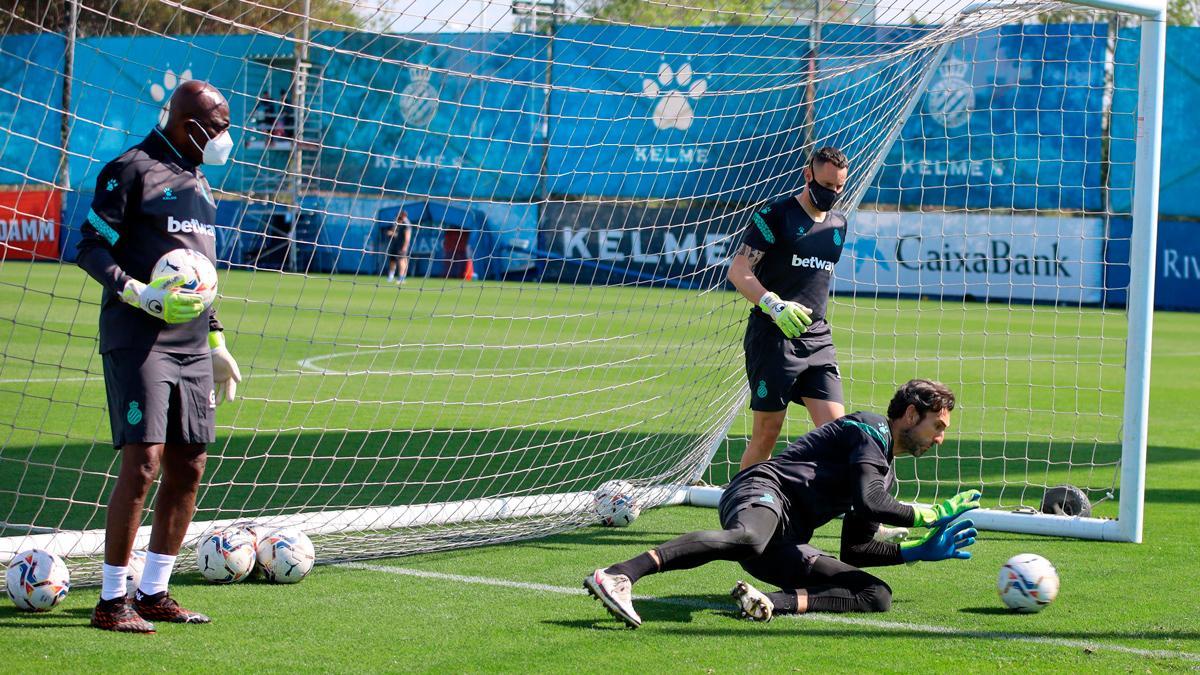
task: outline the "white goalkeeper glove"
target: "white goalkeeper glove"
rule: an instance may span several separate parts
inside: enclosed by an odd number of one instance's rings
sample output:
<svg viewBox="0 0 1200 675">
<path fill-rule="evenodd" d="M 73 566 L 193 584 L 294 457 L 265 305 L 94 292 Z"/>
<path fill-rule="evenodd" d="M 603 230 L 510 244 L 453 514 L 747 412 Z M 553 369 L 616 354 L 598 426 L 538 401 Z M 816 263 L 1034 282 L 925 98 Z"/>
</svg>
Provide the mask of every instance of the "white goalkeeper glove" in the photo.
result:
<svg viewBox="0 0 1200 675">
<path fill-rule="evenodd" d="M 211 351 L 214 385 L 216 392 L 216 404 L 220 404 L 225 400 L 233 401 L 236 397 L 236 387 L 242 378 L 239 367 L 232 355 L 226 347 L 223 333 L 219 331 L 211 331 L 208 335 L 208 341 Z"/>
<path fill-rule="evenodd" d="M 186 280 L 182 274 L 154 278 L 149 285 L 134 279 L 128 280 L 120 296 L 121 300 L 127 304 L 140 308 L 149 314 L 170 324 L 186 323 L 195 319 L 204 311 L 203 300 L 197 293 L 175 290 Z"/>
<path fill-rule="evenodd" d="M 787 338 L 791 339 L 799 337 L 813 323 L 810 309 L 798 303 L 782 300 L 776 293 L 768 291 L 759 300 L 759 306 L 775 323 Z"/>
</svg>

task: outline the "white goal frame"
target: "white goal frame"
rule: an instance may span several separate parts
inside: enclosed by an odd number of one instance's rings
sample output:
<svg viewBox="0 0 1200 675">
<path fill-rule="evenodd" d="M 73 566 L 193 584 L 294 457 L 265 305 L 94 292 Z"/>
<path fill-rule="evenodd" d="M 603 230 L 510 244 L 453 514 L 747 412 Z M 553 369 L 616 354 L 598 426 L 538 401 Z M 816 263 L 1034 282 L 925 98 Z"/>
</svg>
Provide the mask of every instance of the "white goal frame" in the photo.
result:
<svg viewBox="0 0 1200 675">
<path fill-rule="evenodd" d="M 980 529 L 1097 540 L 1142 543 L 1145 505 L 1145 485 L 1157 240 L 1166 30 L 1166 3 L 1160 0 L 1073 0 L 1071 4 L 1097 9 L 1133 14 L 1141 17 L 1136 145 L 1132 207 L 1133 227 L 1130 256 L 1130 282 L 1127 299 L 1128 334 L 1127 338 L 1118 519 L 1109 519 L 981 509 L 972 512 L 971 519 Z M 722 492 L 721 487 L 689 487 L 683 503 L 716 508 Z M 976 2 L 961 10 L 963 15 L 987 9 L 996 3 Z M 923 78 L 913 102 L 921 98 L 931 79 Z"/>
<path fill-rule="evenodd" d="M 1166 0 L 1077 0 L 1071 3 L 1095 9 L 1133 14 L 1141 17 L 1135 165 L 1132 206 L 1132 232 L 1127 310 L 1127 335 L 1118 516 L 1117 520 L 1022 513 L 982 509 L 971 514 L 976 525 L 984 529 L 1110 541 L 1141 542 L 1143 536 L 1153 314 L 1155 280 L 1166 31 Z M 390 529 L 579 513 L 586 510 L 592 495 L 586 492 L 565 493 L 295 514 L 259 520 L 267 524 L 299 526 L 311 534 Z M 5 563 L 19 552 L 35 546 L 68 556 L 96 555 L 103 551 L 104 530 L 42 532 L 0 539 L 0 563 Z M 638 495 L 646 506 L 681 504 L 716 507 L 721 488 L 670 485 L 639 488 Z M 735 402 L 707 441 L 707 456 L 692 479 L 698 479 L 715 455 L 739 411 L 740 403 Z M 193 522 L 184 545 L 191 545 L 203 532 L 232 521 Z M 134 547 L 143 546 L 149 539 L 149 526 L 140 527 Z M 981 1 L 963 9 L 963 16 L 994 5 Z M 912 100 L 919 99 L 931 80 L 926 76 Z"/>
</svg>

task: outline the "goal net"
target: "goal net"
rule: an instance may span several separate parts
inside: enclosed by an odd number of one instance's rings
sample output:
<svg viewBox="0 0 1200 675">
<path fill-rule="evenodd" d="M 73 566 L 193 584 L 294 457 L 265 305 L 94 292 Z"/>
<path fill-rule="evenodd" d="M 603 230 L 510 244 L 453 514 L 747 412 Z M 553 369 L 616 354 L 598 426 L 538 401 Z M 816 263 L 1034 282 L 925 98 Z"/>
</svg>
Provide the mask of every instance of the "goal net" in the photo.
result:
<svg viewBox="0 0 1200 675">
<path fill-rule="evenodd" d="M 71 263 L 100 167 L 149 133 L 182 80 L 207 79 L 228 97 L 236 145 L 229 165 L 205 168 L 218 202 L 219 316 L 245 378 L 236 402 L 221 406 L 189 542 L 211 526 L 243 520 L 298 526 L 313 535 L 321 561 L 395 555 L 545 536 L 596 522 L 591 493 L 608 480 L 629 480 L 643 506 L 708 502 L 735 470 L 749 430 L 742 338 L 749 305 L 724 281 L 728 262 L 756 208 L 800 191 L 807 157 L 821 145 L 841 147 L 853 164 L 842 205 L 850 224 L 834 276 L 830 313 L 849 410 L 883 410 L 898 384 L 915 376 L 944 380 L 960 397 L 947 443 L 919 461 L 899 460 L 900 497 L 928 503 L 967 488 L 982 488 L 993 527 L 1111 539 L 1139 539 L 1148 327 L 1145 249 L 1153 250 L 1153 210 L 1137 210 L 1134 186 L 1155 185 L 1157 126 L 1154 58 L 1160 23 L 1049 2 L 579 2 L 148 2 L 132 3 L 26 3 L 0 10 L 0 424 L 0 560 L 33 546 L 67 555 L 76 580 L 97 580 L 107 500 L 120 463 L 112 444 L 96 330 L 100 287 Z M 1039 507 L 1046 488 L 1074 484 L 1093 501 L 1093 519 L 1012 514 Z M 811 427 L 801 406 L 793 406 L 784 439 Z"/>
</svg>

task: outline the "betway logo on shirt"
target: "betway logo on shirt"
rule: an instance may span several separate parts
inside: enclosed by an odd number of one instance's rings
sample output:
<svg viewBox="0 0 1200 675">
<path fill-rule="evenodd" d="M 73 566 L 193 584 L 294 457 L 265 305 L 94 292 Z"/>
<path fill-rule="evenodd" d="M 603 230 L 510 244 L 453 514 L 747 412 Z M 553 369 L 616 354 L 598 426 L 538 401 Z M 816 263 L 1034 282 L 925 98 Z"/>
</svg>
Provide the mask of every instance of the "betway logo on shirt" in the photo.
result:
<svg viewBox="0 0 1200 675">
<path fill-rule="evenodd" d="M 215 227 L 210 224 L 201 223 L 198 219 L 179 220 L 172 216 L 168 216 L 167 231 L 171 233 L 192 233 L 206 235 L 215 238 Z"/>
<path fill-rule="evenodd" d="M 834 269 L 834 263 L 815 256 L 803 258 L 797 255 L 793 255 L 791 263 L 793 267 L 813 268 L 820 269 L 832 274 Z"/>
</svg>

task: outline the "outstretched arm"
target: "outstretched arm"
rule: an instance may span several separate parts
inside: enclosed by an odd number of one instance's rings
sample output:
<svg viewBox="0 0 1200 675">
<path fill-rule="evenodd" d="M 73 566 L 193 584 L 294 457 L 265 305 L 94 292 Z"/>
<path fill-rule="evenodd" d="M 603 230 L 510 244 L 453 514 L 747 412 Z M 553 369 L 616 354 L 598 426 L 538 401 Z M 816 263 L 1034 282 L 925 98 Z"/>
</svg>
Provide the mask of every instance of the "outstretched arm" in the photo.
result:
<svg viewBox="0 0 1200 675">
<path fill-rule="evenodd" d="M 853 497 L 853 506 L 855 515 L 863 519 L 877 523 L 907 527 L 914 525 L 915 512 L 913 508 L 897 501 L 887 492 L 886 475 L 881 468 L 871 464 L 861 463 L 855 465 L 858 471 L 857 484 Z"/>
<path fill-rule="evenodd" d="M 844 518 L 842 528 L 840 561 L 856 567 L 864 567 L 897 565 L 905 562 L 901 555 L 900 546 L 893 543 L 875 541 L 874 536 L 880 523 L 867 520 L 854 513 L 850 513 Z"/>
</svg>

